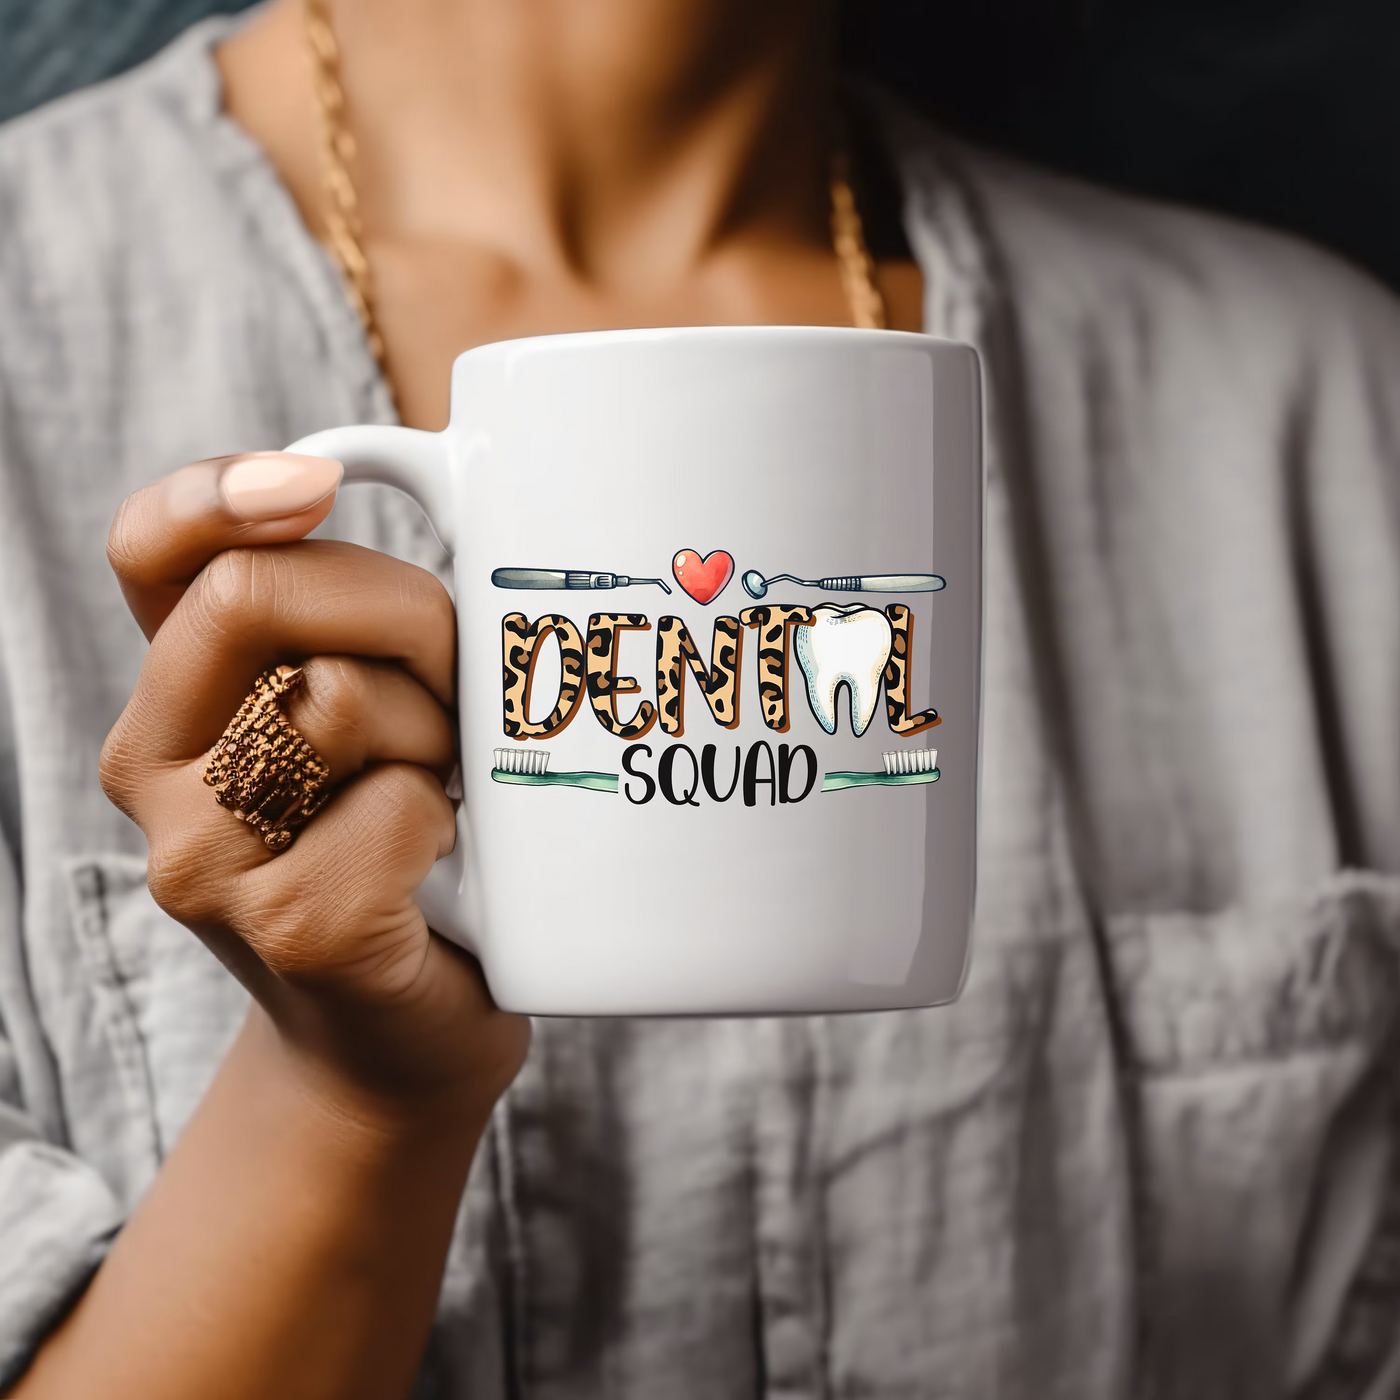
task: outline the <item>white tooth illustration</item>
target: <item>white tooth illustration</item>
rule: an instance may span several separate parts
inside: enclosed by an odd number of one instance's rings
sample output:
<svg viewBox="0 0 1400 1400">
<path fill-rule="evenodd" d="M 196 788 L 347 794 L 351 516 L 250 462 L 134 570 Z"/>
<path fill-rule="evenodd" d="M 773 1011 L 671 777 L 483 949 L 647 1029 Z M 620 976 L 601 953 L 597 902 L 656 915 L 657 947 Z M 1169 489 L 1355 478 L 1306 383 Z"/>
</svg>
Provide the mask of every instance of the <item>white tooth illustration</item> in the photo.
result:
<svg viewBox="0 0 1400 1400">
<path fill-rule="evenodd" d="M 844 682 L 849 688 L 852 731 L 857 737 L 867 729 L 879 699 L 882 675 L 893 643 L 891 624 L 883 613 L 858 603 L 847 606 L 825 603 L 814 609 L 814 623 L 795 628 L 794 643 L 797 660 L 806 678 L 811 711 L 828 734 L 837 732 L 837 690 Z"/>
</svg>

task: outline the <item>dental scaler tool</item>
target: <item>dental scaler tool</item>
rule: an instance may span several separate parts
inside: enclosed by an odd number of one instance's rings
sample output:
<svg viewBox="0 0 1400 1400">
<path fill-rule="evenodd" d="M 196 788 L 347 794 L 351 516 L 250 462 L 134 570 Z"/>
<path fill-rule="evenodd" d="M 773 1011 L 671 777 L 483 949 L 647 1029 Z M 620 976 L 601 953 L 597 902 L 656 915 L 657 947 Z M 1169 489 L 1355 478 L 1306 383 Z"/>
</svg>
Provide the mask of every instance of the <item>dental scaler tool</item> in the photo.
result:
<svg viewBox="0 0 1400 1400">
<path fill-rule="evenodd" d="M 608 590 L 638 585 L 657 585 L 669 596 L 672 589 L 660 578 L 638 578 L 607 572 L 522 568 L 498 568 L 492 572 L 492 584 L 499 588 L 523 590 Z"/>
<path fill-rule="evenodd" d="M 787 581 L 802 586 L 819 588 L 827 592 L 911 593 L 940 591 L 945 587 L 945 578 L 932 574 L 899 574 L 856 576 L 834 576 L 806 581 L 789 574 L 780 574 L 767 579 L 757 570 L 748 570 L 742 576 L 742 586 L 753 599 L 759 600 L 765 597 L 771 584 Z"/>
</svg>

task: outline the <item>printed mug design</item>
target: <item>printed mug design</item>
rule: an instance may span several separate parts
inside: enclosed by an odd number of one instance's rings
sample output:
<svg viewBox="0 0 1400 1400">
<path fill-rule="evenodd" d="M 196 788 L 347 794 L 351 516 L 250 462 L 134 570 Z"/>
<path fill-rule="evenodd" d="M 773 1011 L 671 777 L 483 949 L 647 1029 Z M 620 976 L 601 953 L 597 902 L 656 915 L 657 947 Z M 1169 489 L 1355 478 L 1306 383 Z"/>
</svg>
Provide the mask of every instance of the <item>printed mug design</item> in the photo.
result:
<svg viewBox="0 0 1400 1400">
<path fill-rule="evenodd" d="M 500 588 L 520 590 L 608 590 L 639 585 L 657 585 L 668 595 L 672 592 L 669 586 L 660 578 L 640 578 L 601 571 L 525 568 L 498 568 L 492 572 L 492 584 Z"/>
<path fill-rule="evenodd" d="M 492 779 L 506 784 L 568 786 L 617 793 L 620 775 L 595 772 L 548 772 L 549 750 L 495 749 Z M 883 755 L 884 769 L 872 772 L 829 772 L 823 777 L 822 791 L 834 791 L 852 787 L 914 784 L 938 781 L 940 774 L 936 766 L 937 750 L 886 751 Z M 698 771 L 714 801 L 727 801 L 739 783 L 739 749 L 736 745 L 734 777 L 723 798 L 715 790 L 713 762 L 717 746 L 707 745 L 702 753 Z M 679 800 L 674 796 L 673 759 L 670 800 L 679 805 L 689 805 L 684 795 Z M 795 798 L 785 791 L 784 801 L 800 801 L 807 793 Z M 780 747 L 780 769 L 785 756 L 786 745 Z M 694 753 L 683 745 L 678 747 L 689 754 L 694 763 Z M 799 746 L 809 754 L 807 746 Z"/>
<path fill-rule="evenodd" d="M 725 550 L 716 550 L 703 557 L 695 550 L 683 549 L 675 554 L 672 564 L 672 572 L 678 584 L 697 603 L 705 606 L 723 592 L 733 575 L 734 563 L 732 556 Z"/>
<path fill-rule="evenodd" d="M 941 576 L 933 574 L 897 574 L 854 576 L 832 576 L 811 580 L 799 579 L 789 574 L 781 574 L 766 578 L 757 570 L 747 570 L 740 581 L 746 592 L 756 600 L 764 599 L 771 583 L 787 582 L 806 587 L 816 587 L 828 592 L 862 592 L 901 593 L 941 591 L 945 586 L 945 580 Z"/>
<path fill-rule="evenodd" d="M 618 789 L 618 775 L 586 771 L 574 772 L 548 772 L 550 752 L 542 749 L 516 750 L 499 748 L 494 751 L 493 777 L 496 781 L 513 784 L 568 786 L 615 793 Z"/>
<path fill-rule="evenodd" d="M 756 742 L 734 748 L 732 769 L 720 777 L 720 745 L 671 743 L 646 767 L 655 755 L 644 739 L 655 727 L 671 741 L 684 737 L 688 719 L 706 710 L 717 727 L 733 730 L 740 721 L 745 636 L 753 633 L 757 702 L 765 726 L 777 735 L 787 734 L 795 696 L 804 695 L 811 714 L 826 735 L 837 734 L 843 690 L 853 736 L 865 735 L 881 706 L 891 734 L 908 739 L 942 723 L 936 708 L 914 709 L 909 692 L 913 614 L 903 602 L 877 607 L 824 600 L 815 605 L 766 603 L 714 618 L 707 654 L 680 616 L 662 614 L 655 622 L 654 699 L 642 695 L 642 681 L 617 672 L 622 633 L 652 631 L 652 620 L 644 613 L 594 612 L 583 626 L 561 613 L 506 613 L 502 620 L 502 720 L 504 737 L 521 744 L 558 737 L 586 708 L 606 731 L 625 743 L 620 773 L 550 771 L 549 749 L 500 747 L 493 752 L 492 779 L 514 785 L 568 787 L 622 794 L 638 806 L 659 795 L 674 805 L 698 806 L 699 794 L 721 803 L 739 793 L 745 806 L 756 806 L 764 788 L 770 805 L 802 802 L 820 783 L 822 793 L 868 786 L 905 786 L 939 781 L 936 748 L 886 750 L 880 770 L 821 772 L 816 752 L 806 744 Z M 836 575 L 810 580 L 749 570 L 742 577 L 744 592 L 761 601 L 777 581 L 835 592 L 932 593 L 947 587 L 939 574 Z M 502 568 L 491 573 L 494 586 L 515 590 L 593 591 L 648 585 L 672 592 L 664 580 L 587 570 Z M 734 559 L 727 551 L 679 550 L 671 570 L 680 588 L 703 607 L 721 595 L 734 575 Z M 531 720 L 533 681 L 541 648 L 552 637 L 560 652 L 558 692 L 547 716 Z M 687 671 L 700 694 L 687 715 Z M 619 698 L 638 696 L 628 714 L 619 709 Z"/>
</svg>

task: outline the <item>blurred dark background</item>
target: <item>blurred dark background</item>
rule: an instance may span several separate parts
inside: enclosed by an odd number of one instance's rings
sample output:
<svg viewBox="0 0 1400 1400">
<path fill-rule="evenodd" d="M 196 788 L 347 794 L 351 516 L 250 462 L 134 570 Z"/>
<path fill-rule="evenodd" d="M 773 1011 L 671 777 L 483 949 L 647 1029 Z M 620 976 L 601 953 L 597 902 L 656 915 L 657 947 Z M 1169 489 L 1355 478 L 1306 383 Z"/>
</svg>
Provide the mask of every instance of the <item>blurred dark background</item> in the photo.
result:
<svg viewBox="0 0 1400 1400">
<path fill-rule="evenodd" d="M 852 63 L 884 79 L 933 116 L 983 141 L 1098 180 L 1287 227 L 1340 250 L 1400 288 L 1400 0 L 849 0 L 848 45 Z M 0 119 L 139 62 L 203 14 L 243 9 L 247 0 L 0 0 Z"/>
</svg>

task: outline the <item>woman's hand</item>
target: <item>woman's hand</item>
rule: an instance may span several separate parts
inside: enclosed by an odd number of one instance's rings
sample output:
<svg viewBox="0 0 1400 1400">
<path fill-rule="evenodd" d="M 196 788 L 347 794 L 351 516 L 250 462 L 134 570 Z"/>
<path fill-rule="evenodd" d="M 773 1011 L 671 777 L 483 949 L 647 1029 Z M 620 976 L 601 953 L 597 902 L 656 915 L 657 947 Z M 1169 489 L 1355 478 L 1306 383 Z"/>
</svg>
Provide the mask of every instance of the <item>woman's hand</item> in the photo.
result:
<svg viewBox="0 0 1400 1400">
<path fill-rule="evenodd" d="M 528 1023 L 496 1010 L 472 961 L 431 934 L 413 900 L 418 883 L 453 842 L 453 812 L 442 785 L 453 765 L 454 614 L 449 598 L 429 574 L 368 550 L 300 539 L 329 513 L 340 474 L 338 464 L 280 453 L 191 465 L 124 503 L 110 534 L 110 555 L 133 611 L 152 643 L 134 695 L 104 748 L 102 771 L 107 793 L 143 827 L 150 841 L 149 886 L 162 907 L 195 930 L 250 989 L 257 1003 L 201 1103 L 82 1299 L 46 1343 L 14 1394 L 28 1400 L 99 1394 L 118 1400 L 250 1400 L 271 1394 L 334 1400 L 407 1396 L 421 1357 L 468 1168 L 491 1107 L 524 1058 Z M 290 720 L 331 766 L 336 793 L 282 854 L 272 855 L 256 832 L 218 805 L 203 778 L 208 753 L 262 670 L 287 660 L 305 663 L 305 683 L 284 704 Z"/>
<path fill-rule="evenodd" d="M 527 1023 L 494 1009 L 474 962 L 429 932 L 413 896 L 434 862 L 454 845 L 455 819 L 443 786 L 453 768 L 455 621 L 451 600 L 433 575 L 384 555 L 342 543 L 301 540 L 331 509 L 341 471 L 330 461 L 271 453 L 195 463 L 125 501 L 110 532 L 109 556 L 134 614 L 151 642 L 135 693 L 104 747 L 101 778 L 108 795 L 143 828 L 150 845 L 148 884 L 159 905 L 198 934 L 251 991 L 310 1080 L 353 1110 L 390 1115 L 452 1100 L 482 1115 L 517 1071 L 527 1045 Z M 282 854 L 271 854 L 256 831 L 219 806 L 203 778 L 208 754 L 262 671 L 284 661 L 304 664 L 304 683 L 282 702 L 289 720 L 330 766 L 335 794 Z"/>
</svg>

